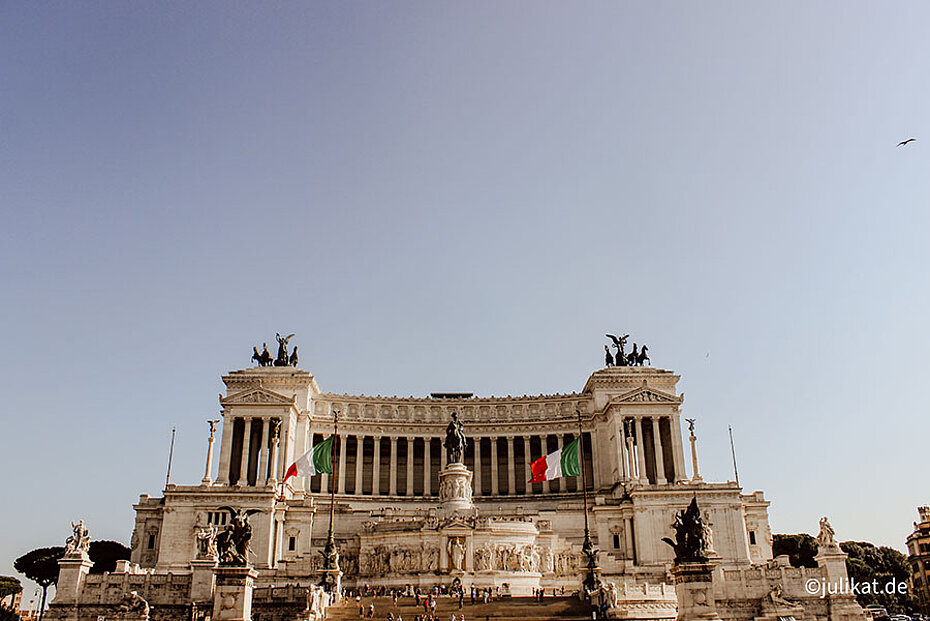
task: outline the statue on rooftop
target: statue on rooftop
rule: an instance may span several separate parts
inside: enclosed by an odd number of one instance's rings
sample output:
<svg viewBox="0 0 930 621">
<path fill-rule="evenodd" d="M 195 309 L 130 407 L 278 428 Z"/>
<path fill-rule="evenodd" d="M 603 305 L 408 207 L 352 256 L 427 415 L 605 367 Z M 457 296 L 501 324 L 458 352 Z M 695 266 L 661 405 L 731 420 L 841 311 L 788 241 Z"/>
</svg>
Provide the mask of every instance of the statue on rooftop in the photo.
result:
<svg viewBox="0 0 930 621">
<path fill-rule="evenodd" d="M 606 334 L 613 342 L 613 344 L 617 351 L 614 357 L 616 366 L 627 366 L 627 360 L 624 351 L 626 342 L 630 335 L 628 334 L 620 337 L 610 334 Z"/>
<path fill-rule="evenodd" d="M 636 366 L 645 366 L 647 362 L 652 363 L 647 353 L 648 347 L 644 344 L 640 350 L 639 354 L 636 357 Z"/>
<path fill-rule="evenodd" d="M 463 425 L 457 416 L 456 412 L 452 412 L 452 419 L 447 427 L 444 445 L 447 451 L 447 463 L 451 464 L 462 463 L 467 442 L 466 438 L 464 434 Z"/>
<path fill-rule="evenodd" d="M 277 355 L 274 361 L 274 366 L 289 366 L 289 358 L 287 350 L 288 341 L 295 336 L 293 333 L 285 337 L 281 337 L 280 333 L 276 333 L 276 339 L 278 343 L 278 348 Z"/>
</svg>

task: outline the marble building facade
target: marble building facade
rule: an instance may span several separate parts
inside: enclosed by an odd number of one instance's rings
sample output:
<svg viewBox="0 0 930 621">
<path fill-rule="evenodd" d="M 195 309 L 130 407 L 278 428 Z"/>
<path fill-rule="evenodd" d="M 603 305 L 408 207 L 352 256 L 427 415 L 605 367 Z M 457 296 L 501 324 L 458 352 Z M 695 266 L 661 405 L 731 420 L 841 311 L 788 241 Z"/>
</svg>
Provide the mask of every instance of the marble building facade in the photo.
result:
<svg viewBox="0 0 930 621">
<path fill-rule="evenodd" d="M 695 497 L 712 528 L 715 559 L 720 569 L 740 569 L 772 560 L 767 501 L 761 492 L 745 494 L 735 482 L 707 482 L 687 472 L 680 417 L 683 396 L 675 391 L 679 377 L 670 371 L 644 367 L 611 367 L 594 372 L 578 393 L 515 397 L 475 397 L 464 394 L 435 394 L 427 398 L 353 396 L 322 392 L 311 372 L 292 367 L 259 367 L 231 372 L 223 377 L 227 392 L 220 397 L 222 426 L 214 478 L 212 439 L 204 479 L 196 485 L 169 485 L 161 498 L 143 495 L 137 503 L 131 562 L 156 571 L 187 571 L 197 554 L 196 534 L 208 526 L 224 527 L 226 506 L 261 510 L 251 518 L 253 564 L 258 573 L 257 586 L 317 580 L 328 526 L 331 493 L 335 491 L 334 532 L 341 556 L 342 585 L 411 584 L 432 585 L 463 576 L 474 583 L 520 585 L 523 590 L 544 586 L 577 589 L 583 526 L 581 477 L 563 479 L 530 484 L 530 462 L 568 443 L 577 435 L 580 411 L 591 528 L 604 578 L 622 584 L 667 582 L 673 551 L 661 539 L 672 534 L 673 516 Z M 441 439 L 453 411 L 458 413 L 469 441 L 463 461 L 471 474 L 471 509 L 451 515 L 442 511 L 439 474 L 447 465 Z M 293 478 L 282 488 L 283 473 L 294 460 L 333 431 L 333 412 L 339 410 L 336 474 Z"/>
</svg>

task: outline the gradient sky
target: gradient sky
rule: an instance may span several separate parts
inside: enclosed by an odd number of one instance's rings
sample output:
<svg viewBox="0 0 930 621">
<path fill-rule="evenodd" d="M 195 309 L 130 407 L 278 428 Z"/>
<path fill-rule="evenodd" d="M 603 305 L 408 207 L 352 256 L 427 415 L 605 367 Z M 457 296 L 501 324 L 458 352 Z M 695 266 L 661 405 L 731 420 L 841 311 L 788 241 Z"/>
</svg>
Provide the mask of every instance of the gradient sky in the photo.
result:
<svg viewBox="0 0 930 621">
<path fill-rule="evenodd" d="M 930 4 L 913 2 L 429 2 L 272 3 L 0 2 L 0 317 L 3 333 L 1 573 L 12 573 L 11 560 L 34 547 L 62 544 L 76 518 L 86 519 L 93 537 L 129 541 L 137 495 L 162 490 L 171 426 L 178 426 L 172 481 L 195 484 L 202 476 L 208 418 L 216 417 L 222 372 L 248 366 L 252 346 L 295 331 L 302 362 L 325 391 L 420 396 L 442 389 L 497 395 L 578 391 L 603 360 L 604 332 L 624 333 L 649 346 L 654 365 L 681 373 L 685 415 L 696 418 L 703 475 L 713 481 L 732 477 L 726 425 L 734 427 L 741 481 L 747 491 L 765 489 L 774 533 L 815 532 L 820 516 L 829 515 L 840 539 L 867 540 L 901 549 L 927 491 L 928 377 L 930 142 Z"/>
</svg>

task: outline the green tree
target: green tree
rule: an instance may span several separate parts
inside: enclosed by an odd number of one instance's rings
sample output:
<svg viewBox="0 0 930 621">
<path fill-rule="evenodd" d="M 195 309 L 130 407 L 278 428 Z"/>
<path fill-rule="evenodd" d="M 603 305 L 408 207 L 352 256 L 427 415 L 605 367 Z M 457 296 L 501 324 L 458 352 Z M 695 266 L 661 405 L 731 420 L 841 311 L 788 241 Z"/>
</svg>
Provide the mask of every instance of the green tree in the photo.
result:
<svg viewBox="0 0 930 621">
<path fill-rule="evenodd" d="M 31 580 L 37 583 L 43 590 L 39 619 L 41 621 L 44 613 L 48 587 L 57 583 L 59 572 L 58 562 L 64 554 L 64 548 L 59 546 L 35 549 L 14 560 L 14 568 Z"/>
<path fill-rule="evenodd" d="M 814 558 L 817 553 L 817 546 L 816 539 L 810 535 L 804 533 L 792 535 L 777 534 L 773 535 L 773 556 L 788 555 L 790 562 L 793 567 L 816 567 L 817 564 Z"/>
<path fill-rule="evenodd" d="M 18 578 L 10 576 L 0 576 L 0 600 L 9 596 L 19 593 L 23 590 L 20 580 Z"/>
<path fill-rule="evenodd" d="M 889 584 L 907 584 L 910 573 L 910 568 L 906 556 L 897 550 L 886 546 L 876 547 L 873 543 L 849 541 L 840 544 L 841 549 L 848 554 L 847 570 L 850 580 L 863 584 L 867 582 L 875 584 L 878 588 L 876 593 L 858 593 L 857 600 L 861 606 L 878 605 L 885 607 L 890 614 L 910 614 L 917 610 L 917 601 L 911 593 L 885 593 L 885 586 Z"/>
<path fill-rule="evenodd" d="M 90 570 L 91 574 L 100 574 L 114 571 L 118 560 L 129 560 L 131 551 L 128 547 L 118 542 L 106 540 L 99 541 L 95 540 L 90 543 L 88 552 L 90 559 L 94 563 Z"/>
</svg>

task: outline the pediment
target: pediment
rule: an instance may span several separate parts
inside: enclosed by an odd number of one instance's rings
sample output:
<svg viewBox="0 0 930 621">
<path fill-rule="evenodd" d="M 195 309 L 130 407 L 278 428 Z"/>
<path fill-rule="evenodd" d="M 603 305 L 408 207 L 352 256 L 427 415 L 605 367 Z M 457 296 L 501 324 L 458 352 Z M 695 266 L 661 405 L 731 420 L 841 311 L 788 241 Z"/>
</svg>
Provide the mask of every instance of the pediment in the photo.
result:
<svg viewBox="0 0 930 621">
<path fill-rule="evenodd" d="M 255 388 L 235 393 L 226 397 L 221 397 L 220 401 L 222 405 L 295 405 L 295 399 L 287 397 L 278 393 L 262 388 Z"/>
<path fill-rule="evenodd" d="M 680 397 L 657 390 L 647 386 L 642 386 L 621 395 L 611 400 L 610 405 L 645 404 L 665 404 L 680 405 L 682 400 Z"/>
</svg>

